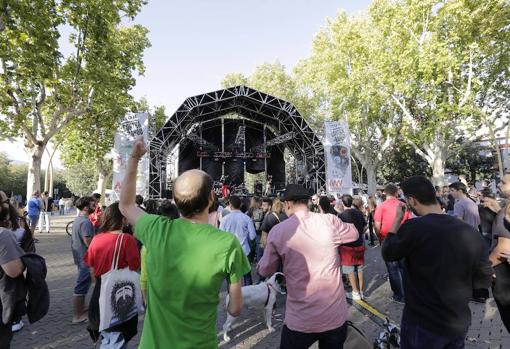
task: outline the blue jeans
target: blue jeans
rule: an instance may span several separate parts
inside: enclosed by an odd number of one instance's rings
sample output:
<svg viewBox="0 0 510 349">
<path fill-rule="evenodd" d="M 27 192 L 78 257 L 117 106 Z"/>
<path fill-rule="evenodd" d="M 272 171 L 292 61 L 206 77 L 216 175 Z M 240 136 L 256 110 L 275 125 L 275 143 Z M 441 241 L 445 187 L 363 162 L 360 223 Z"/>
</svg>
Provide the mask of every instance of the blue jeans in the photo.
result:
<svg viewBox="0 0 510 349">
<path fill-rule="evenodd" d="M 393 292 L 393 298 L 398 301 L 404 301 L 404 296 L 403 281 L 402 277 L 403 273 L 403 261 L 401 260 L 399 261 L 385 262 L 388 272 L 389 280 L 391 288 Z"/>
<path fill-rule="evenodd" d="M 256 261 L 259 262 L 263 255 L 264 251 L 264 249 L 262 248 L 260 243 L 261 239 L 261 235 L 256 235 Z"/>
<path fill-rule="evenodd" d="M 102 331 L 101 334 L 102 339 L 100 347 L 102 349 L 122 349 L 127 348 L 127 345 L 121 332 L 110 332 Z"/>
<path fill-rule="evenodd" d="M 465 335 L 461 336 L 443 336 L 435 334 L 417 325 L 406 320 L 404 315 L 402 319 L 400 339 L 400 349 L 462 349 L 465 345 Z"/>
<path fill-rule="evenodd" d="M 32 233 L 34 233 L 38 223 L 39 219 L 39 214 L 36 216 L 28 216 L 30 229 Z"/>
<path fill-rule="evenodd" d="M 92 279 L 91 281 L 90 269 L 83 262 L 78 265 L 77 266 L 78 272 L 78 276 L 76 282 L 76 284 L 74 290 L 74 295 L 77 296 L 84 296 L 87 294 L 91 284 Z"/>
</svg>

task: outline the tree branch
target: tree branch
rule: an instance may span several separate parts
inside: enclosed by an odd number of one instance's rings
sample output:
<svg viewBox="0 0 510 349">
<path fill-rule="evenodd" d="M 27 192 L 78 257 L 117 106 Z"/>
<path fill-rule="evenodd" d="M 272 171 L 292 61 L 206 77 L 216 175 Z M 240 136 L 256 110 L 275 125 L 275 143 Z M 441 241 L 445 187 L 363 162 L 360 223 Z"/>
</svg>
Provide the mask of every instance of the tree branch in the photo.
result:
<svg viewBox="0 0 510 349">
<path fill-rule="evenodd" d="M 473 67 L 473 62 L 472 64 L 473 58 L 473 51 L 471 48 L 470 52 L 469 65 L 468 76 L 468 80 L 466 90 L 463 97 L 459 103 L 459 107 L 461 107 L 466 103 L 468 99 L 471 94 L 472 85 Z"/>
<path fill-rule="evenodd" d="M 88 112 L 88 108 L 86 108 L 73 112 L 71 111 L 67 112 L 66 116 L 59 125 L 49 131 L 44 138 L 45 141 L 48 141 L 50 139 L 69 123 L 73 117 L 77 117 L 85 114 Z"/>
<path fill-rule="evenodd" d="M 429 162 L 432 162 L 432 160 L 427 153 L 426 153 L 413 141 L 408 137 L 406 137 L 405 140 L 412 146 L 413 146 L 417 154 L 421 156 L 424 159 Z"/>
<path fill-rule="evenodd" d="M 32 110 L 35 115 L 34 115 L 38 120 L 38 122 L 42 137 L 44 137 L 46 133 L 46 129 L 40 110 L 38 106 L 38 102 L 36 96 L 35 86 L 33 82 L 31 82 L 31 93 Z"/>
<path fill-rule="evenodd" d="M 413 127 L 415 126 L 415 122 L 413 116 L 401 101 L 393 94 L 392 93 L 392 98 L 397 104 L 402 111 L 405 117 L 406 116 L 411 124 L 412 128 Z"/>
</svg>

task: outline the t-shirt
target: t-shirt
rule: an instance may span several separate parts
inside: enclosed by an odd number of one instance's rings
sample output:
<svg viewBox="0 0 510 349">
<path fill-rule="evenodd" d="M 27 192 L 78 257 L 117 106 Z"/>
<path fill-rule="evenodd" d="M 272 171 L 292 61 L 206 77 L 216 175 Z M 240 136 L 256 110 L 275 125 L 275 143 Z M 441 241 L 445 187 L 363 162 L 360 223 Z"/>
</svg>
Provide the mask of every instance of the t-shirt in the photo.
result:
<svg viewBox="0 0 510 349">
<path fill-rule="evenodd" d="M 40 200 L 36 197 L 32 197 L 28 202 L 28 216 L 31 217 L 39 216 L 39 214 L 42 208 Z"/>
<path fill-rule="evenodd" d="M 500 237 L 510 239 L 510 229 L 508 229 L 505 225 L 505 217 L 506 207 L 504 207 L 496 214 L 492 227 L 492 232 L 493 236 L 492 241 L 492 245 L 491 249 L 493 249 L 497 244 L 497 239 Z"/>
<path fill-rule="evenodd" d="M 225 278 L 231 283 L 238 282 L 251 268 L 237 238 L 233 235 L 222 231 L 208 224 L 194 223 L 182 218 L 171 220 L 155 215 L 146 214 L 141 217 L 135 227 L 135 235 L 147 249 L 148 293 L 149 303 L 144 323 L 144 327 L 139 348 L 165 348 L 180 349 L 199 348 L 204 349 L 217 348 L 216 320 L 220 289 Z"/>
<path fill-rule="evenodd" d="M 364 231 L 367 224 L 365 219 L 362 213 L 356 209 L 352 208 L 350 209 L 346 209 L 341 213 L 339 214 L 339 218 L 344 222 L 354 224 L 359 234 L 359 236 L 357 240 L 353 242 L 345 244 L 344 246 L 353 247 L 362 246 L 364 241 Z"/>
<path fill-rule="evenodd" d="M 388 234 L 382 246 L 382 255 L 385 261 L 395 261 L 404 259 L 404 268 L 403 279 L 406 302 L 403 315 L 411 322 L 417 324 L 438 335 L 445 336 L 465 336 L 471 321 L 471 312 L 468 304 L 474 289 L 489 288 L 492 280 L 492 271 L 485 242 L 480 233 L 470 225 L 452 216 L 444 214 L 429 214 L 405 222 L 396 234 Z"/>
<path fill-rule="evenodd" d="M 81 214 L 75 218 L 72 227 L 72 248 L 74 261 L 76 265 L 80 265 L 87 250 L 87 246 L 84 239 L 93 237 L 95 233 L 95 230 L 89 218 Z"/>
<path fill-rule="evenodd" d="M 356 240 L 359 234 L 353 224 L 344 223 L 335 215 L 314 213 L 306 211 L 296 212 L 280 224 L 271 229 L 263 256 L 258 265 L 258 273 L 269 278 L 283 264 L 287 288 L 286 308 L 284 324 L 291 330 L 308 333 L 317 333 L 332 330 L 344 325 L 347 315 L 347 306 L 339 267 L 338 246 Z"/>
<path fill-rule="evenodd" d="M 231 213 L 224 217 L 220 223 L 219 229 L 230 233 L 234 234 L 240 242 L 241 245 L 245 254 L 249 255 L 250 251 L 250 247 L 249 240 L 254 240 L 256 237 L 256 232 L 252 220 L 245 214 L 237 210 L 233 210 Z"/>
<path fill-rule="evenodd" d="M 0 265 L 6 264 L 24 255 L 24 251 L 19 247 L 14 236 L 11 231 L 0 227 Z M 3 270 L 1 270 L 1 271 L 3 275 Z"/>
<path fill-rule="evenodd" d="M 480 218 L 477 204 L 468 198 L 461 198 L 455 203 L 454 208 L 454 215 L 460 218 L 464 221 L 472 226 L 477 229 L 480 224 Z"/>
<path fill-rule="evenodd" d="M 288 217 L 283 213 L 277 214 L 274 212 L 268 212 L 265 216 L 261 225 L 260 230 L 264 232 L 269 233 L 272 228 L 276 225 L 285 220 Z"/>
<path fill-rule="evenodd" d="M 402 202 L 396 198 L 389 198 L 377 206 L 374 215 L 374 222 L 381 222 L 381 228 L 379 234 L 381 240 L 384 240 L 392 226 L 396 215 L 396 210 L 399 205 L 402 205 Z M 402 220 L 402 223 L 411 218 L 411 214 L 407 210 Z"/>
<path fill-rule="evenodd" d="M 89 247 L 84 256 L 84 261 L 88 266 L 93 268 L 95 277 L 99 277 L 111 270 L 114 251 L 117 238 L 121 235 L 117 233 L 103 232 L 94 236 Z M 129 266 L 129 269 L 135 271 L 140 269 L 140 255 L 134 237 L 128 234 L 124 234 L 120 251 L 118 265 L 118 269 L 122 269 Z"/>
</svg>

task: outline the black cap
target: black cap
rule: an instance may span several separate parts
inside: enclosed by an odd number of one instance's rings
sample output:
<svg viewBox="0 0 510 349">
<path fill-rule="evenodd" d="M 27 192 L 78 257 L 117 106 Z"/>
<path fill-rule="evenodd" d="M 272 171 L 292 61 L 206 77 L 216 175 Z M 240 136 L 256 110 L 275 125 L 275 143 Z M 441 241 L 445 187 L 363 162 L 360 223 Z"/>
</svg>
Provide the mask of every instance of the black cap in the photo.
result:
<svg viewBox="0 0 510 349">
<path fill-rule="evenodd" d="M 310 190 L 305 188 L 301 185 L 295 184 L 288 184 L 285 188 L 285 189 L 282 200 L 285 201 L 292 201 L 305 199 L 309 199 L 311 196 Z"/>
</svg>

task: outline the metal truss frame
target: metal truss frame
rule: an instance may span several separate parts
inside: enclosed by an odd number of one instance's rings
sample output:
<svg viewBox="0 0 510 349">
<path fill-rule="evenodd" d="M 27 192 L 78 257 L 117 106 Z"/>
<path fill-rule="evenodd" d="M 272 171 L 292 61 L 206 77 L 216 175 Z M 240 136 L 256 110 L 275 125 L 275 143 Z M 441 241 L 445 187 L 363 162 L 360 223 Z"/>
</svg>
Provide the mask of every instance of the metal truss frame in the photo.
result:
<svg viewBox="0 0 510 349">
<path fill-rule="evenodd" d="M 215 91 L 187 98 L 184 102 L 155 135 L 150 142 L 149 149 L 150 162 L 149 171 L 149 198 L 161 198 L 166 187 L 166 159 L 168 155 L 177 144 L 189 141 L 189 133 L 195 125 L 232 113 L 240 114 L 243 118 L 264 124 L 277 131 L 276 137 L 292 133 L 293 137 L 282 144 L 292 152 L 297 160 L 305 163 L 304 173 L 299 174 L 303 177 L 310 175 L 315 191 L 319 192 L 325 190 L 325 169 L 324 146 L 319 138 L 300 114 L 293 104 L 275 97 L 245 86 L 237 86 Z"/>
</svg>

